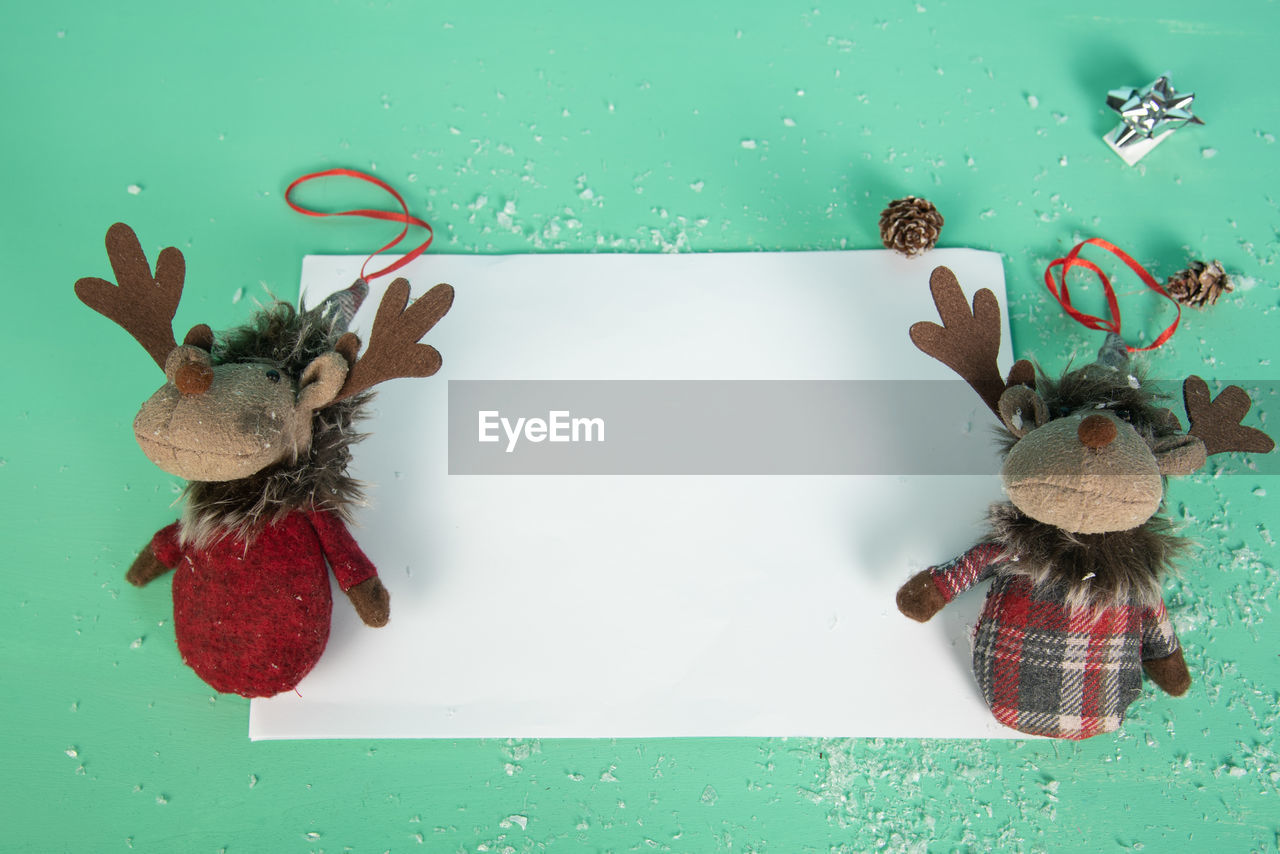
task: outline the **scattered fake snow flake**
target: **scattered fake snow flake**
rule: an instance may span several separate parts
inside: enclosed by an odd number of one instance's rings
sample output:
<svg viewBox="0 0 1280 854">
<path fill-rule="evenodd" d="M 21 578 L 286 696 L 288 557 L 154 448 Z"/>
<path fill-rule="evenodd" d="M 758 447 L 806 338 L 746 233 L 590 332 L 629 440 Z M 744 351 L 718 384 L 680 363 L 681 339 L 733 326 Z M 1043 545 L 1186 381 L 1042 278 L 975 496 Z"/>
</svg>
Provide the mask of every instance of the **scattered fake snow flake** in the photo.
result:
<svg viewBox="0 0 1280 854">
<path fill-rule="evenodd" d="M 517 825 L 523 830 L 527 829 L 528 820 L 527 816 L 521 815 L 510 815 L 500 823 L 500 826 L 504 827 L 510 827 L 512 824 Z"/>
<path fill-rule="evenodd" d="M 130 643 L 130 649 L 138 649 L 143 645 L 144 641 L 144 637 L 139 637 Z"/>
<path fill-rule="evenodd" d="M 745 139 L 740 142 L 742 149 L 753 150 L 757 148 L 757 141 L 750 139 Z"/>
<path fill-rule="evenodd" d="M 135 184 L 131 184 L 126 187 L 128 193 L 135 196 L 140 195 L 143 190 L 142 186 Z"/>
<path fill-rule="evenodd" d="M 712 785 L 708 784 L 705 788 L 701 796 L 701 802 L 706 805 L 710 806 L 715 805 L 718 799 L 718 792 Z"/>
<path fill-rule="evenodd" d="M 1023 421 L 1021 411 L 1015 411 L 1011 419 L 1011 424 L 1015 430 L 1020 430 L 1023 425 Z"/>
<path fill-rule="evenodd" d="M 510 229 L 514 229 L 514 215 L 516 212 L 516 206 L 514 202 L 510 200 L 506 202 L 502 211 L 498 213 L 496 217 L 498 224 L 504 228 Z"/>
<path fill-rule="evenodd" d="M 692 190 L 696 193 L 700 193 L 704 188 L 706 182 L 699 180 L 689 185 Z"/>
<path fill-rule="evenodd" d="M 69 747 L 64 751 L 67 756 L 71 758 L 78 758 L 78 749 L 75 747 Z"/>
<path fill-rule="evenodd" d="M 1036 109 L 1039 105 L 1039 100 L 1037 96 L 1033 94 L 1028 93 L 1026 96 L 1026 101 L 1028 105 L 1031 109 Z"/>
<path fill-rule="evenodd" d="M 795 127 L 796 123 L 793 118 L 785 117 L 782 119 L 784 126 L 791 127 Z"/>
<path fill-rule="evenodd" d="M 1259 497 L 1267 497 L 1267 490 L 1262 487 L 1256 487 L 1252 492 L 1253 495 Z"/>
<path fill-rule="evenodd" d="M 243 298 L 245 294 L 245 288 L 241 286 L 234 292 L 232 300 L 233 304 L 238 304 Z"/>
<path fill-rule="evenodd" d="M 1218 154 L 1218 150 L 1214 148 L 1210 147 L 1206 147 L 1201 150 L 1202 157 L 1205 159 L 1209 159 L 1214 157 Z"/>
<path fill-rule="evenodd" d="M 480 193 L 473 202 L 468 205 L 468 208 L 472 210 L 478 210 L 484 207 L 488 202 L 488 196 Z"/>
<path fill-rule="evenodd" d="M 1140 381 L 1133 375 L 1131 374 L 1127 376 L 1128 385 L 1134 389 L 1139 389 L 1141 385 Z"/>
</svg>

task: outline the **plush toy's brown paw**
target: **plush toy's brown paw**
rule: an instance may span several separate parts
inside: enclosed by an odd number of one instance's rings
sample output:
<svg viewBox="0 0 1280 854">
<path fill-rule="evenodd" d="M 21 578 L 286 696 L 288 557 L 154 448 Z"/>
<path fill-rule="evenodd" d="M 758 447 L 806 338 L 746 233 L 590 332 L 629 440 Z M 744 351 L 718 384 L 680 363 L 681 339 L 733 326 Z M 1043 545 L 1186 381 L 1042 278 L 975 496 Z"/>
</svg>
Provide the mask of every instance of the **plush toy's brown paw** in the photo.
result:
<svg viewBox="0 0 1280 854">
<path fill-rule="evenodd" d="M 946 602 L 927 569 L 915 576 L 899 589 L 896 599 L 898 608 L 905 616 L 920 622 L 926 622 L 945 606 Z"/>
<path fill-rule="evenodd" d="M 1179 649 L 1172 654 L 1163 658 L 1144 661 L 1143 666 L 1147 676 L 1163 690 L 1172 696 L 1181 696 L 1190 688 L 1191 679 L 1182 650 Z"/>
<path fill-rule="evenodd" d="M 386 625 L 389 620 L 389 593 L 378 577 L 372 577 L 350 588 L 346 593 L 363 622 L 370 627 L 381 627 Z"/>
<path fill-rule="evenodd" d="M 126 574 L 126 580 L 135 586 L 141 587 L 163 574 L 169 571 L 169 567 L 164 566 L 154 554 L 149 544 L 137 556 Z"/>
</svg>

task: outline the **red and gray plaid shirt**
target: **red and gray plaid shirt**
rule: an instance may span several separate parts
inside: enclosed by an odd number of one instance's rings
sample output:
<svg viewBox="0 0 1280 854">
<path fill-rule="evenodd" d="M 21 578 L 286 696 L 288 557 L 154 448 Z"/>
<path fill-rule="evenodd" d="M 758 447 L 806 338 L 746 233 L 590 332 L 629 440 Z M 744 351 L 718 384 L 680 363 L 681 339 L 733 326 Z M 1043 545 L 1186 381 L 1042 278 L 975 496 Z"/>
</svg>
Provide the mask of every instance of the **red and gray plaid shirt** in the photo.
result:
<svg viewBox="0 0 1280 854">
<path fill-rule="evenodd" d="M 1141 694 L 1142 661 L 1163 658 L 1179 650 L 1179 643 L 1164 606 L 1068 607 L 1063 588 L 1045 584 L 1037 589 L 1026 575 L 1002 570 L 1009 564 L 999 545 L 983 542 L 946 564 L 930 568 L 931 577 L 946 601 L 986 579 L 994 579 L 974 633 L 973 669 L 984 696 L 995 717 L 1005 725 L 1027 733 L 1062 738 L 1081 739 L 1119 728 L 1128 705 Z"/>
</svg>

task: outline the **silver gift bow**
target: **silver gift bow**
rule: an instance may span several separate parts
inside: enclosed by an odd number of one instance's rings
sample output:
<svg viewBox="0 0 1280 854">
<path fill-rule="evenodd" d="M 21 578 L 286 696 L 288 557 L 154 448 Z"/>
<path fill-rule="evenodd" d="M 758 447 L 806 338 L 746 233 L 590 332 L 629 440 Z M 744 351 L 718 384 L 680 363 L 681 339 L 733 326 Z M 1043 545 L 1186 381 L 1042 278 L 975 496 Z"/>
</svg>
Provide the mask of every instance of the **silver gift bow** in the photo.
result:
<svg viewBox="0 0 1280 854">
<path fill-rule="evenodd" d="M 1204 125 L 1203 121 L 1191 113 L 1190 107 L 1195 97 L 1194 93 L 1179 93 L 1174 90 L 1167 76 L 1161 76 L 1144 88 L 1123 88 L 1109 91 L 1106 104 L 1121 115 L 1124 127 L 1115 140 L 1116 147 L 1123 147 L 1186 124 Z"/>
</svg>

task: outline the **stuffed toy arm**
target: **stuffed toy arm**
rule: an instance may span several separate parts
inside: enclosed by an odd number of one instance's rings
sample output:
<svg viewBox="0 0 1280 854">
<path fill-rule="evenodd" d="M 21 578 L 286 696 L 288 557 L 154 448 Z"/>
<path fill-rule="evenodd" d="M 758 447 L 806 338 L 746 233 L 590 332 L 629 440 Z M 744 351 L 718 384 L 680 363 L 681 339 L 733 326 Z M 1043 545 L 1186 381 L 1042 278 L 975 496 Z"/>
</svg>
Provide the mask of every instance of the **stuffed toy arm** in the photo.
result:
<svg viewBox="0 0 1280 854">
<path fill-rule="evenodd" d="M 1141 652 L 1144 670 L 1149 678 L 1170 696 L 1180 696 L 1188 690 L 1191 680 L 1181 647 L 1164 605 L 1160 603 L 1156 608 L 1146 609 L 1143 613 Z"/>
<path fill-rule="evenodd" d="M 126 575 L 126 580 L 135 586 L 141 587 L 158 577 L 176 568 L 183 558 L 183 551 L 178 542 L 178 523 L 175 522 L 157 532 L 149 543 L 136 557 Z"/>
<path fill-rule="evenodd" d="M 308 519 L 317 534 L 326 558 L 340 587 L 347 595 L 364 623 L 372 627 L 385 626 L 389 619 L 389 593 L 378 577 L 374 565 L 359 547 L 341 519 L 331 511 L 315 510 L 308 514 Z"/>
<path fill-rule="evenodd" d="M 902 614 L 920 622 L 926 622 L 956 596 L 988 577 L 993 571 L 993 565 L 998 561 L 1001 551 L 999 547 L 991 543 L 980 543 L 948 563 L 929 568 L 919 573 L 900 588 L 897 594 L 897 605 Z"/>
</svg>

